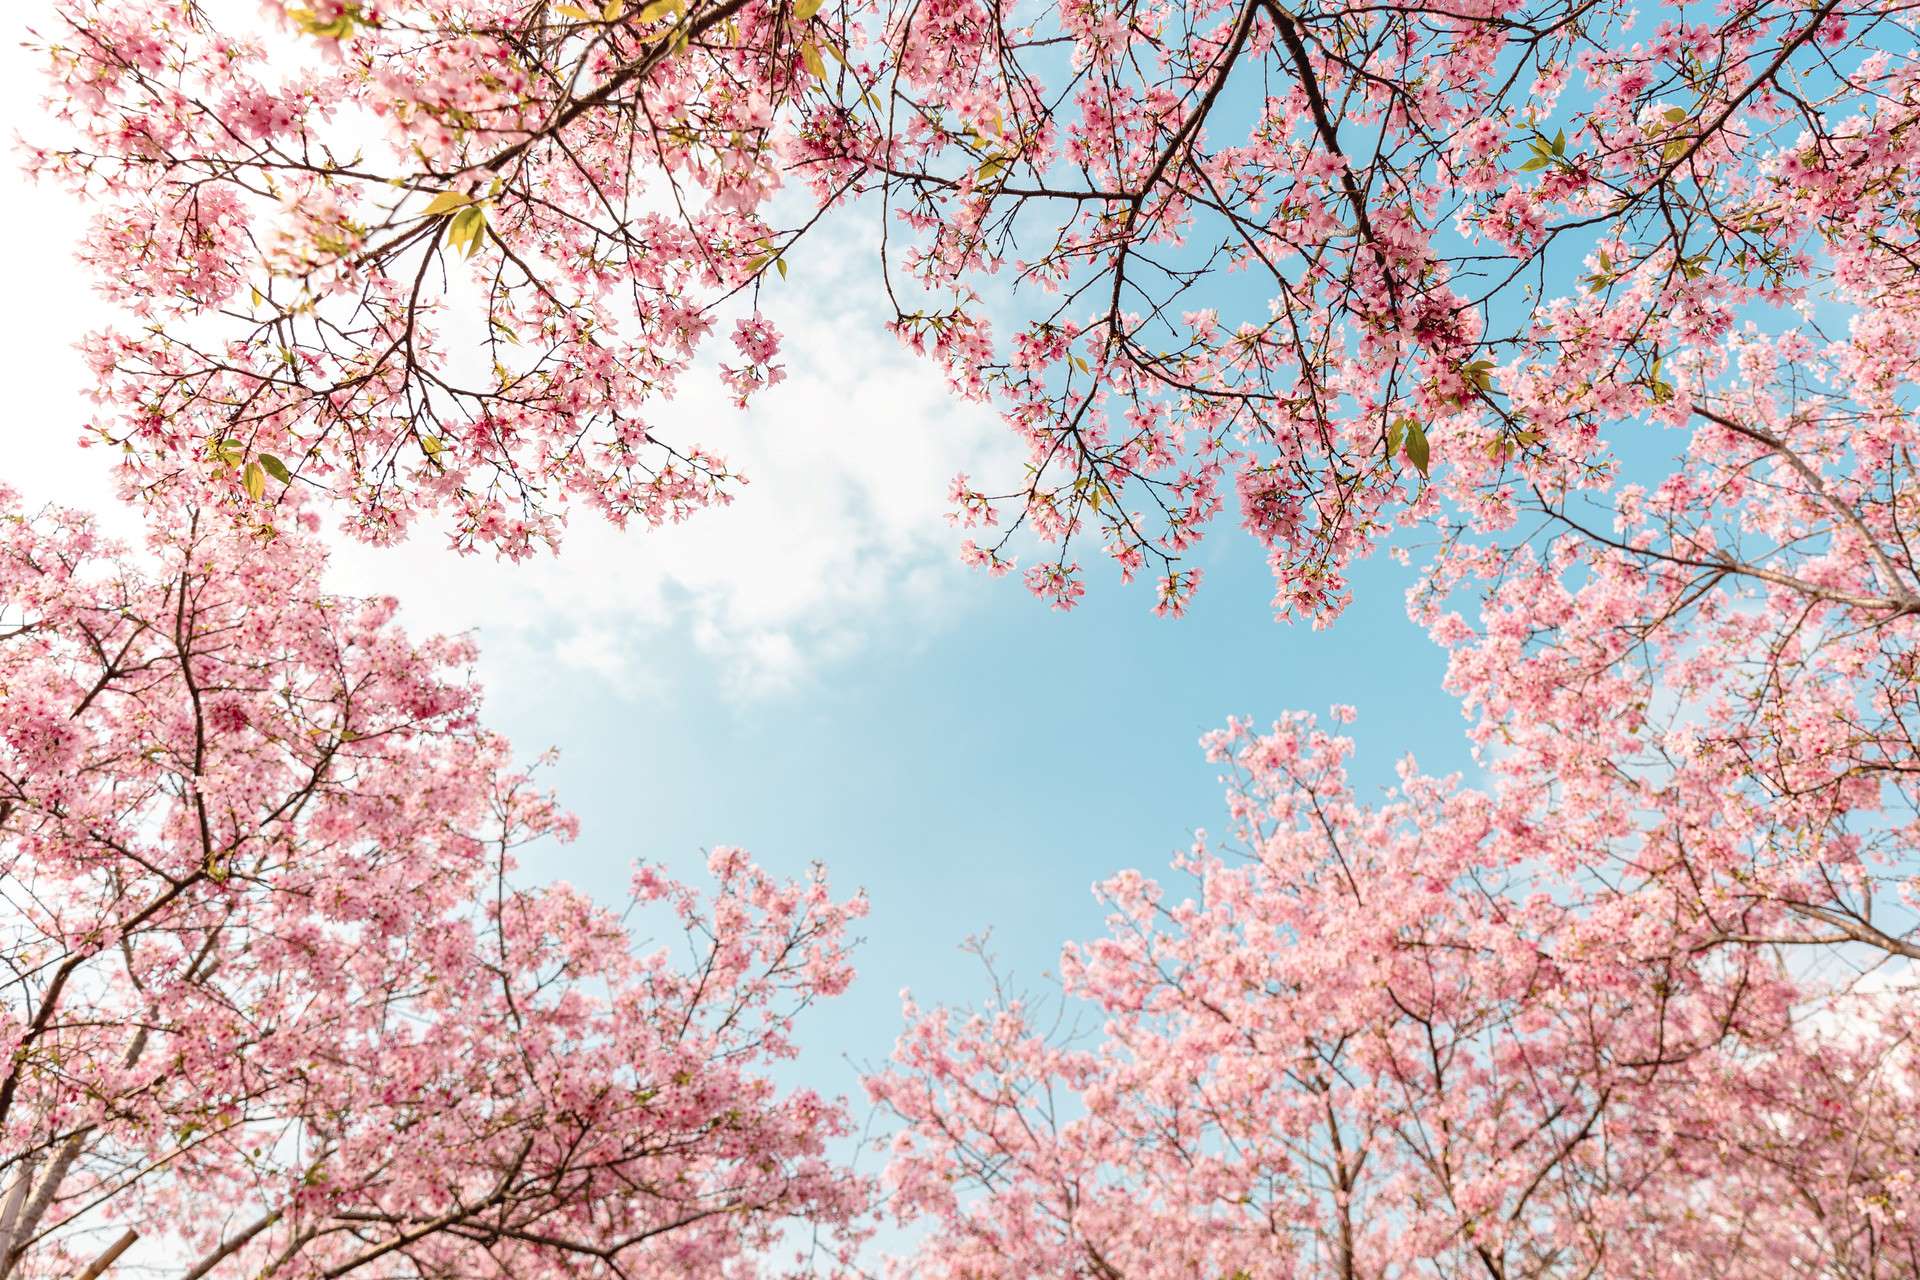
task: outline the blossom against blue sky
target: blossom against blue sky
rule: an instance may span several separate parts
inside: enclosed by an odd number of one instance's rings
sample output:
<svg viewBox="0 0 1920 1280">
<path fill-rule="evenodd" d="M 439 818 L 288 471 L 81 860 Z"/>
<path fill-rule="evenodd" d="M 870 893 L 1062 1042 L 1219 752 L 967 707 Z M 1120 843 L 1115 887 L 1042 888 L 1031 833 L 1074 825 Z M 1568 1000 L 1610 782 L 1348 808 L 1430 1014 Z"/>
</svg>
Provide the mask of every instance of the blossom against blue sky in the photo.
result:
<svg viewBox="0 0 1920 1280">
<path fill-rule="evenodd" d="M 1038 983 L 1064 940 L 1097 930 L 1091 884 L 1126 867 L 1157 869 L 1201 827 L 1223 822 L 1219 789 L 1196 741 L 1232 713 L 1264 721 L 1287 709 L 1355 704 L 1363 777 L 1382 787 L 1409 750 L 1431 771 L 1468 767 L 1457 707 L 1439 688 L 1443 657 L 1404 616 L 1408 572 L 1383 559 L 1361 568 L 1353 609 L 1326 632 L 1273 621 L 1268 573 L 1251 539 L 1220 535 L 1199 549 L 1207 582 L 1187 619 L 1155 619 L 1151 588 L 1119 586 L 1108 565 L 1092 567 L 1087 601 L 1071 615 L 1051 612 L 1014 583 L 961 567 L 945 495 L 954 472 L 1017 472 L 1009 434 L 887 335 L 853 243 L 820 237 L 765 306 L 785 328 L 789 377 L 739 413 L 711 379 L 692 378 L 661 424 L 688 427 L 752 479 L 736 504 L 666 530 L 617 532 L 577 516 L 562 555 L 515 564 L 450 554 L 432 528 L 394 550 L 341 544 L 333 577 L 342 591 L 394 594 L 415 631 L 477 631 L 490 718 L 527 757 L 557 747 L 551 780 L 584 824 L 579 843 L 530 853 L 526 871 L 615 895 L 635 858 L 697 877 L 706 847 L 737 843 L 777 871 L 825 861 L 838 888 L 865 887 L 872 899 L 855 989 L 800 1028 L 811 1050 L 795 1071 L 828 1092 L 856 1093 L 854 1065 L 878 1063 L 892 1046 L 902 986 L 929 1000 L 971 1000 L 982 988 L 965 940 L 984 931 L 1016 982 Z M 85 214 L 55 190 L 10 185 L 0 197 L 0 224 L 23 245 L 21 285 L 41 303 L 0 318 L 14 388 L 5 479 L 31 500 L 85 506 L 130 529 L 113 504 L 109 452 L 78 446 L 90 409 L 75 340 L 106 320 L 67 249 Z M 38 86 L 25 54 L 11 47 L 0 61 L 20 120 Z"/>
</svg>

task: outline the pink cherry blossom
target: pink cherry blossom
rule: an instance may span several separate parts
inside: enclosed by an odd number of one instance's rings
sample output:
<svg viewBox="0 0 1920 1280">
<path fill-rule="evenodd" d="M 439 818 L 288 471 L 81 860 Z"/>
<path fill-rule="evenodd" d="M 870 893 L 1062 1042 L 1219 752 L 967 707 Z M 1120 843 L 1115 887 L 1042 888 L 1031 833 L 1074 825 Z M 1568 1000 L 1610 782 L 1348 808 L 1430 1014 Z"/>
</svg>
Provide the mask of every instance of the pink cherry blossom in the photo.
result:
<svg viewBox="0 0 1920 1280">
<path fill-rule="evenodd" d="M 1690 856 L 1694 832 L 1632 806 L 1629 780 L 1607 824 L 1565 823 L 1507 793 L 1472 791 L 1405 766 L 1382 805 L 1363 804 L 1345 777 L 1351 743 L 1294 714 L 1258 735 L 1243 721 L 1208 739 L 1209 754 L 1230 769 L 1228 840 L 1196 839 L 1167 886 L 1127 871 L 1098 889 L 1111 912 L 1106 935 L 1062 952 L 1060 1003 L 997 984 L 977 1010 L 922 1009 L 911 1001 L 891 1068 L 869 1079 L 870 1093 L 898 1120 L 886 1176 L 892 1209 L 924 1238 L 902 1276 L 1345 1277 L 1630 1275 L 1656 1277 L 1902 1274 L 1920 1241 L 1913 1172 L 1916 1007 L 1908 991 L 1851 992 L 1846 976 L 1798 976 L 1767 937 L 1782 916 L 1726 899 L 1702 912 L 1697 889 L 1657 872 Z"/>
<path fill-rule="evenodd" d="M 478 721 L 467 640 L 411 640 L 393 624 L 394 601 L 344 599 L 320 591 L 321 555 L 308 535 L 288 530 L 269 542 L 219 507 L 159 506 L 144 557 L 112 544 L 85 515 L 55 509 L 24 517 L 9 494 L 0 521 L 0 876 L 6 1027 L 0 1046 L 0 1272 L 32 1278 L 73 1275 L 127 1231 L 190 1274 L 572 1276 L 600 1270 L 636 1277 L 781 1270 L 794 1222 L 817 1238 L 816 1269 L 849 1254 L 866 1191 L 827 1148 L 850 1132 L 845 1108 L 809 1090 L 777 1087 L 768 1071 L 794 1054 L 790 1014 L 848 984 L 845 931 L 865 903 L 832 899 L 821 876 L 781 883 L 733 848 L 714 851 L 704 894 L 643 865 L 633 877 L 634 922 L 562 883 L 527 888 L 516 865 L 574 834 L 574 822 Z M 665 931 L 673 945 L 648 943 L 632 924 Z"/>
<path fill-rule="evenodd" d="M 83 255 L 131 322 L 90 339 L 106 437 L 129 446 L 132 484 L 220 469 L 224 441 L 346 506 L 363 537 L 394 538 L 423 512 L 451 515 L 457 544 L 521 555 L 556 541 L 571 505 L 656 524 L 725 500 L 737 478 L 722 460 L 651 421 L 728 314 L 748 360 L 719 374 L 739 402 L 782 376 L 755 300 L 764 289 L 805 288 L 807 235 L 838 226 L 878 241 L 895 333 L 946 370 L 957 394 L 993 403 L 1026 448 L 1028 471 L 965 485 L 955 501 L 970 524 L 995 511 L 1001 539 L 1094 540 L 1126 577 L 1180 573 L 1232 493 L 1273 565 L 1278 613 L 1325 621 L 1347 605 L 1347 568 L 1394 533 L 1452 509 L 1488 529 L 1516 520 L 1528 496 L 1604 487 L 1615 466 L 1609 439 L 1682 423 L 1706 391 L 1735 396 L 1724 345 L 1748 319 L 1776 335 L 1810 306 L 1900 346 L 1912 295 L 1910 171 L 1920 80 L 1903 17 L 1879 5 L 1753 3 L 1703 16 L 1645 17 L 1624 2 L 1425 12 L 1350 5 L 1296 12 L 1266 0 L 1195 0 L 1142 12 L 1082 4 L 1018 13 L 964 0 L 734 0 L 566 5 L 508 0 L 415 0 L 212 8 L 152 0 L 51 0 L 38 30 L 63 127 L 31 151 L 31 169 L 81 190 L 101 212 Z M 1897 351 L 1878 394 L 1898 403 Z M 1052 575 L 1029 584 L 1058 602 Z"/>
</svg>

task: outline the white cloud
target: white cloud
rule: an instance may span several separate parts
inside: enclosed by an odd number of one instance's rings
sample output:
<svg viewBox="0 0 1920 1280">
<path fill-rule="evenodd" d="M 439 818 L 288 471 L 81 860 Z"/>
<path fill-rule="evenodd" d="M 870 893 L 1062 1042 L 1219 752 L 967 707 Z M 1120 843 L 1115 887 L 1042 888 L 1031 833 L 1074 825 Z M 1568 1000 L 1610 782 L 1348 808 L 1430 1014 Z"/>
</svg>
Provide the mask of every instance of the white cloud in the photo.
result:
<svg viewBox="0 0 1920 1280">
<path fill-rule="evenodd" d="M 946 484 L 960 469 L 1007 474 L 1012 439 L 989 411 L 954 398 L 935 369 L 898 346 L 876 310 L 842 305 L 828 293 L 852 275 L 841 258 L 853 246 L 818 242 L 787 282 L 772 288 L 763 309 L 782 326 L 787 380 L 760 394 L 746 413 L 735 409 L 709 371 L 691 373 L 679 399 L 658 405 L 649 423 L 662 438 L 715 450 L 749 480 L 732 504 L 664 529 L 615 531 L 585 512 L 574 515 L 560 555 L 510 565 L 482 555 L 455 559 L 430 529 L 392 550 L 343 545 L 336 559 L 336 579 L 348 590 L 400 596 L 414 625 L 441 630 L 481 629 L 483 648 L 501 638 L 602 680 L 611 689 L 642 698 L 658 687 L 646 675 L 663 645 L 685 641 L 708 659 L 732 694 L 749 698 L 790 689 L 823 663 L 847 660 L 883 635 L 895 638 L 939 623 L 975 576 L 957 564 L 958 534 L 944 521 Z"/>
</svg>

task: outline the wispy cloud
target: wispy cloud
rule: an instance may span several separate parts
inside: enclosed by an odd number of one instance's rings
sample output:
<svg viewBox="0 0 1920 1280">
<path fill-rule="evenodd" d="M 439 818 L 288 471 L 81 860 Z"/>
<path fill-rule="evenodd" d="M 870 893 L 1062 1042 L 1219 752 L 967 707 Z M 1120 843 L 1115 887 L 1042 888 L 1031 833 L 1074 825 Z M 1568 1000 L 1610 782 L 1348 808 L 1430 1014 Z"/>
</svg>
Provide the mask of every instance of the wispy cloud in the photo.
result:
<svg viewBox="0 0 1920 1280">
<path fill-rule="evenodd" d="M 822 665 L 849 660 L 873 643 L 907 638 L 948 618 L 972 575 L 957 564 L 958 534 L 944 521 L 946 485 L 955 472 L 1017 473 L 1010 437 L 987 410 L 956 399 L 935 370 L 897 345 L 877 310 L 844 300 L 873 297 L 847 259 L 852 244 L 815 240 L 809 259 L 764 298 L 764 311 L 782 326 L 787 380 L 759 395 L 746 413 L 734 408 L 709 372 L 690 374 L 680 397 L 657 407 L 649 425 L 664 439 L 712 448 L 750 480 L 731 507 L 699 513 L 685 524 L 657 530 L 614 531 L 583 512 L 573 516 L 561 555 L 510 565 L 482 556 L 454 560 L 429 528 L 398 548 L 341 547 L 335 571 L 342 588 L 399 595 L 416 627 L 482 630 L 484 645 L 505 642 L 536 671 L 547 661 L 596 678 L 627 696 L 644 698 L 658 690 L 658 667 L 671 649 L 691 649 L 739 699 L 781 693 L 803 683 Z"/>
</svg>

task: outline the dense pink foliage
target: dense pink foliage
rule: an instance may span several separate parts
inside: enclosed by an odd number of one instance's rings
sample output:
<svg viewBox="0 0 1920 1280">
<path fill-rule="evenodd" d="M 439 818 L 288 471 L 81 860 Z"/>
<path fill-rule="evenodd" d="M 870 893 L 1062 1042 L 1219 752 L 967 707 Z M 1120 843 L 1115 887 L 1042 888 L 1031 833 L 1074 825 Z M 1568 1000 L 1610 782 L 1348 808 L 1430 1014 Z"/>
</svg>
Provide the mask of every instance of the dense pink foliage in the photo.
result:
<svg viewBox="0 0 1920 1280">
<path fill-rule="evenodd" d="M 1399 789 L 1377 807 L 1359 801 L 1344 775 L 1349 743 L 1294 715 L 1259 735 L 1241 723 L 1209 740 L 1213 757 L 1232 766 L 1233 841 L 1221 847 L 1203 837 L 1177 862 L 1188 889 L 1125 872 L 1100 888 L 1112 911 L 1108 936 L 1063 953 L 1064 1009 L 1005 991 L 975 1014 L 913 1008 L 892 1069 L 869 1087 L 903 1122 L 888 1175 L 897 1211 L 934 1228 L 910 1274 L 935 1277 L 1648 1277 L 1911 1276 L 1920 1257 L 1918 1009 L 1908 992 L 1856 989 L 1763 941 L 1796 930 L 1694 861 L 1693 830 L 1623 803 L 1599 829 L 1403 767 Z"/>
<path fill-rule="evenodd" d="M 301 534 L 264 548 L 219 511 L 163 507 L 144 559 L 111 545 L 84 516 L 54 510 L 29 519 L 0 497 L 0 913 L 0 988 L 8 1013 L 0 1048 L 0 1274 L 69 1277 L 128 1228 L 187 1276 L 499 1276 L 736 1274 L 797 1220 L 824 1234 L 864 1204 L 860 1185 L 824 1152 L 847 1126 L 842 1108 L 807 1090 L 778 1090 L 767 1070 L 792 1054 L 789 1014 L 849 981 L 843 932 L 864 901 L 834 902 L 821 879 L 777 883 L 734 848 L 714 851 L 705 895 L 638 868 L 631 922 L 562 884 L 528 888 L 513 870 L 521 846 L 570 836 L 574 824 L 476 721 L 467 641 L 411 641 L 392 624 L 393 601 L 341 599 L 319 591 L 320 552 Z M 663 925 L 674 946 L 642 945 L 630 925 Z"/>
<path fill-rule="evenodd" d="M 82 255 L 136 326 L 88 341 L 105 406 L 101 434 L 130 446 L 139 483 L 213 470 L 261 496 L 289 483 L 331 494 L 363 537 L 389 539 L 422 510 L 449 513 L 457 546 L 489 544 L 514 557 L 557 540 L 564 507 L 582 501 L 615 521 L 665 522 L 729 496 L 726 465 L 693 444 L 655 438 L 644 416 L 676 383 L 715 321 L 711 304 L 748 284 L 773 247 L 759 209 L 775 182 L 774 108 L 807 74 L 785 42 L 783 15 L 739 1 L 677 9 L 671 35 L 655 4 L 608 22 L 517 0 L 204 6 L 168 0 L 81 0 L 37 23 L 55 82 L 54 106 L 74 141 L 35 153 L 34 166 L 73 182 L 99 210 Z M 747 364 L 724 374 L 739 400 L 783 375 L 767 326 L 749 318 L 735 336 Z"/>
<path fill-rule="evenodd" d="M 1153 566 L 1164 603 L 1191 594 L 1190 548 L 1228 505 L 1270 554 L 1280 614 L 1327 621 L 1350 599 L 1345 566 L 1405 526 L 1452 514 L 1484 533 L 1613 481 L 1618 443 L 1647 456 L 1646 424 L 1700 429 L 1682 462 L 1692 496 L 1714 483 L 1730 446 L 1794 498 L 1774 520 L 1834 524 L 1790 459 L 1859 474 L 1869 490 L 1908 430 L 1897 402 L 1913 388 L 1916 123 L 1920 82 L 1910 15 L 1885 4 L 1735 2 L 1685 17 L 1613 3 L 1411 6 L 1200 2 L 1173 6 L 1071 4 L 1029 29 L 992 4 L 906 5 L 875 75 L 910 122 L 870 141 L 888 157 L 882 183 L 912 229 L 907 269 L 952 306 L 900 317 L 902 332 L 943 360 L 958 385 L 997 403 L 1031 448 L 1028 475 L 958 486 L 957 518 L 1003 531 L 973 558 L 994 565 L 1017 525 L 1057 545 L 1060 571 L 1077 577 L 1070 542 L 1092 537 L 1127 575 Z M 1052 297 L 1042 308 L 982 306 L 985 275 Z M 1830 454 L 1831 441 L 1865 425 L 1888 433 L 1856 460 Z M 1876 599 L 1910 599 L 1911 579 L 1872 586 Z M 1814 395 L 1809 363 L 1832 372 Z M 1057 580 L 1029 579 L 1058 600 Z"/>
<path fill-rule="evenodd" d="M 1198 584 L 1187 553 L 1229 501 L 1272 557 L 1281 613 L 1326 620 L 1349 599 L 1344 568 L 1402 524 L 1458 508 L 1487 530 L 1612 478 L 1606 429 L 1652 422 L 1695 427 L 1688 484 L 1706 483 L 1733 435 L 1751 460 L 1841 466 L 1819 440 L 1897 405 L 1913 366 L 1914 157 L 1920 81 L 1909 17 L 1874 0 L 1742 0 L 1696 18 L 1638 15 L 1622 0 L 1429 9 L 1339 3 L 1297 11 L 1269 0 L 1008 7 L 972 0 L 618 0 L 585 6 L 522 0 L 316 0 L 311 6 L 55 0 L 39 29 L 68 136 L 41 142 L 33 167 L 74 184 L 100 209 L 84 255 L 137 324 L 92 340 L 108 439 L 125 443 L 142 482 L 209 468 L 270 497 L 285 479 L 332 493 L 364 536 L 387 538 L 425 509 L 451 513 L 456 543 L 520 553 L 554 539 L 570 502 L 658 523 L 727 496 L 725 463 L 646 426 L 724 312 L 784 280 L 806 230 L 883 213 L 886 286 L 901 337 L 943 363 L 961 392 L 994 402 L 1030 448 L 1030 473 L 956 484 L 956 517 L 1002 531 L 968 558 L 1002 567 L 1014 526 L 1056 545 L 1026 581 L 1063 608 L 1079 597 L 1075 544 L 1091 538 L 1129 575 L 1152 568 L 1163 608 L 1177 613 Z M 721 378 L 741 401 L 784 374 L 766 321 L 742 312 Z M 1816 397 L 1766 406 L 1782 345 L 1834 370 Z M 1813 481 L 1772 466 L 1790 493 L 1811 494 Z"/>
</svg>

